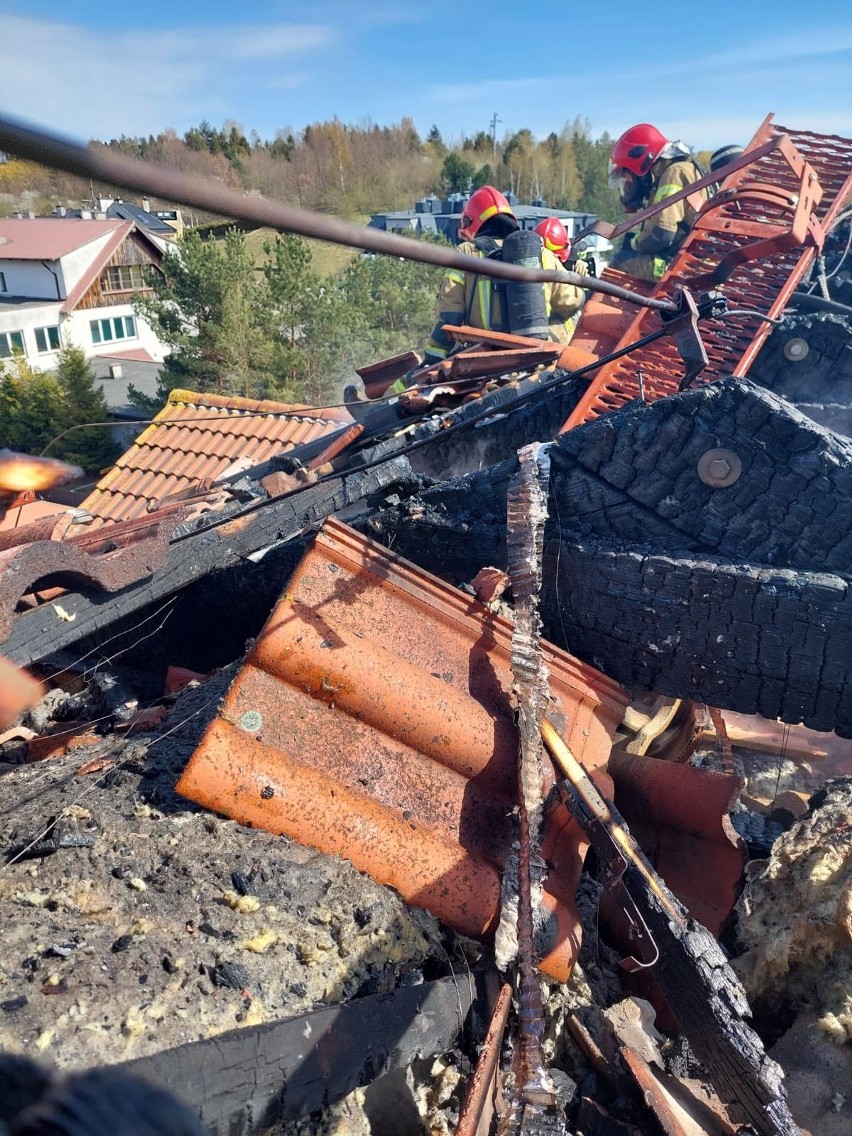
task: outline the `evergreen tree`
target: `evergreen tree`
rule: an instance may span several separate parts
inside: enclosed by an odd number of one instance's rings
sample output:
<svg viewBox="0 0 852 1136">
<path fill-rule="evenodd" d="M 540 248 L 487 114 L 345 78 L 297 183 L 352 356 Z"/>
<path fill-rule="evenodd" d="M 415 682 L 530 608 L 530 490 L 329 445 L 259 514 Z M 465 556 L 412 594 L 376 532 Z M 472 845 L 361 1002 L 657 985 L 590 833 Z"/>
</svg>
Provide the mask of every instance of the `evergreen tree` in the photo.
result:
<svg viewBox="0 0 852 1136">
<path fill-rule="evenodd" d="M 62 403 L 63 393 L 56 376 L 32 371 L 22 356 L 16 356 L 9 360 L 0 362 L 0 447 L 38 455 L 63 427 L 58 424 Z"/>
<path fill-rule="evenodd" d="M 157 396 L 150 400 L 130 386 L 131 403 L 145 410 L 160 409 L 172 388 L 185 387 L 194 391 L 265 398 L 275 381 L 271 372 L 270 301 L 264 279 L 257 274 L 241 233 L 231 228 L 223 241 L 203 241 L 197 233 L 189 233 L 177 249 L 168 251 L 163 261 L 163 274 L 153 278 L 154 296 L 140 296 L 135 303 L 139 314 L 148 321 L 171 351 L 162 368 Z"/>
<path fill-rule="evenodd" d="M 103 392 L 95 386 L 95 376 L 82 349 L 67 345 L 59 354 L 56 376 L 61 392 L 61 400 L 56 417 L 57 432 L 86 423 L 108 422 L 107 404 Z M 54 447 L 55 455 L 90 472 L 98 472 L 113 461 L 120 451 L 107 427 L 96 427 L 91 429 L 74 429 Z"/>
<path fill-rule="evenodd" d="M 455 152 L 449 152 L 446 157 L 441 170 L 442 186 L 445 192 L 451 193 L 467 191 L 475 175 L 475 167 Z"/>
</svg>

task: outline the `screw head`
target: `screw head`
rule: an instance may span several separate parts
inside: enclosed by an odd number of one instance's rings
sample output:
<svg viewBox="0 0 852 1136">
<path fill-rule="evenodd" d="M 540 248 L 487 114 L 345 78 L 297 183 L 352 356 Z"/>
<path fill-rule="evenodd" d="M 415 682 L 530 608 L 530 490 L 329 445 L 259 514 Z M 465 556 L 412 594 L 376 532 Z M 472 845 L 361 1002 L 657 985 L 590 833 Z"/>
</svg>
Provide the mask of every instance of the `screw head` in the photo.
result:
<svg viewBox="0 0 852 1136">
<path fill-rule="evenodd" d="M 697 471 L 699 477 L 702 482 L 715 488 L 722 488 L 734 484 L 740 476 L 742 471 L 742 462 L 734 452 L 726 449 L 719 448 L 707 451 L 702 455 L 698 462 Z"/>
<path fill-rule="evenodd" d="M 802 338 L 794 338 L 787 341 L 784 346 L 783 353 L 785 357 L 788 361 L 797 362 L 802 360 L 809 354 L 809 346 L 806 340 Z"/>
</svg>

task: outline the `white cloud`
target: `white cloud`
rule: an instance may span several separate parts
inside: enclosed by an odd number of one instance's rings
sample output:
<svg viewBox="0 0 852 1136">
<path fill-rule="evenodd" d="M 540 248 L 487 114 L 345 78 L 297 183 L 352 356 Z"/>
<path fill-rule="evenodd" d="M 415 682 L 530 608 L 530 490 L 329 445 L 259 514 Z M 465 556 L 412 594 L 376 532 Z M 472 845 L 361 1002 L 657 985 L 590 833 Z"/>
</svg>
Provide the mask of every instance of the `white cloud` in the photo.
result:
<svg viewBox="0 0 852 1136">
<path fill-rule="evenodd" d="M 66 23 L 13 15 L 3 15 L 3 99 L 7 113 L 86 138 L 155 133 L 170 125 L 182 130 L 203 118 L 238 117 L 233 93 L 262 84 L 268 76 L 281 86 L 295 86 L 304 79 L 304 55 L 327 51 L 336 41 L 335 29 L 315 24 L 237 25 L 215 29 L 204 27 L 151 32 L 143 29 L 130 31 L 94 30 Z"/>
<path fill-rule="evenodd" d="M 321 25 L 247 25 L 224 29 L 222 47 L 227 55 L 235 59 L 279 58 L 301 52 L 329 46 L 335 38 L 332 28 Z M 207 37 L 217 44 L 220 38 L 219 34 L 207 32 Z"/>
</svg>

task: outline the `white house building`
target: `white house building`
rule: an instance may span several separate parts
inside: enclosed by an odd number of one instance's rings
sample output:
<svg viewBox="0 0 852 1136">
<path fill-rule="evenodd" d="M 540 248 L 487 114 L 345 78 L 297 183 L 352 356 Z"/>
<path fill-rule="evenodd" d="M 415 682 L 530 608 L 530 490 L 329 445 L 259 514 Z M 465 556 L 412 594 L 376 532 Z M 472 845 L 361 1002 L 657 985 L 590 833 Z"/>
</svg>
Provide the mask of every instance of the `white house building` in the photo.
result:
<svg viewBox="0 0 852 1136">
<path fill-rule="evenodd" d="M 121 376 L 121 360 L 152 364 L 161 363 L 167 350 L 147 323 L 133 312 L 132 297 L 150 290 L 145 271 L 148 266 L 160 267 L 162 249 L 130 220 L 57 218 L 0 218 L 0 360 L 21 352 L 33 369 L 54 370 L 61 346 L 72 345 L 81 348 L 100 373 L 112 371 Z"/>
</svg>

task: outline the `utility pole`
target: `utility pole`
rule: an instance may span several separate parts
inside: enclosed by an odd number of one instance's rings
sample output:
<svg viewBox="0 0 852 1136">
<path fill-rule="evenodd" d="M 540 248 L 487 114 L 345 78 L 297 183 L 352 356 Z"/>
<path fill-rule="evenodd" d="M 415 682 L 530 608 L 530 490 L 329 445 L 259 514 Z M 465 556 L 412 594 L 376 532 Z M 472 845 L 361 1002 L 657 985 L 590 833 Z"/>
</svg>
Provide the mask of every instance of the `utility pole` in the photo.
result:
<svg viewBox="0 0 852 1136">
<path fill-rule="evenodd" d="M 497 112 L 494 112 L 490 123 L 492 139 L 492 161 L 496 160 L 496 132 L 497 124 L 503 120 L 498 117 Z"/>
</svg>

